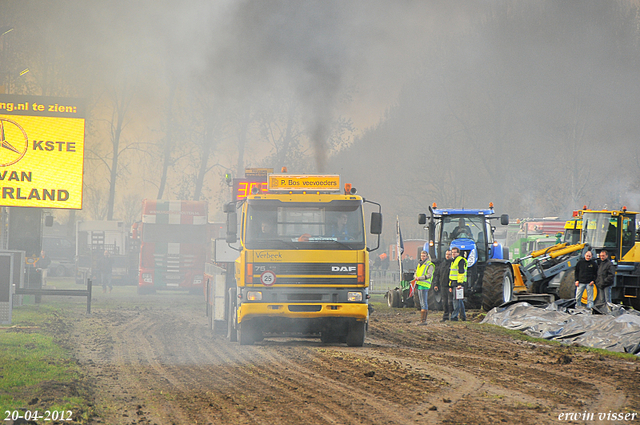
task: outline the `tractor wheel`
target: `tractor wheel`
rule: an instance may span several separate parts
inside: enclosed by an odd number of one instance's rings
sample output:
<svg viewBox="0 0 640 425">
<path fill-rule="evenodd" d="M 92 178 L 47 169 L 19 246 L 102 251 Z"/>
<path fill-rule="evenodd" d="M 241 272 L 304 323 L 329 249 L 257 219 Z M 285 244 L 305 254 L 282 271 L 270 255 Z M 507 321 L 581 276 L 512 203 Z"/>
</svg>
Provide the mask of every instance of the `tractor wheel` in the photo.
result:
<svg viewBox="0 0 640 425">
<path fill-rule="evenodd" d="M 394 307 L 397 308 L 402 308 L 403 304 L 402 303 L 402 291 L 399 289 L 397 289 L 393 292 L 395 292 L 395 303 Z"/>
<path fill-rule="evenodd" d="M 349 329 L 347 334 L 346 341 L 347 345 L 351 347 L 363 347 L 364 343 L 366 331 L 366 321 L 357 321 L 349 324 Z"/>
<path fill-rule="evenodd" d="M 568 271 L 563 274 L 558 291 L 559 298 L 564 299 L 574 299 L 576 295 L 576 289 L 575 282 L 574 278 L 575 276 L 573 271 Z"/>
<path fill-rule="evenodd" d="M 394 290 L 389 290 L 386 297 L 387 299 L 387 303 L 389 308 L 393 308 L 395 307 L 395 303 L 396 291 Z"/>
<path fill-rule="evenodd" d="M 482 285 L 482 306 L 485 311 L 489 311 L 493 308 L 507 302 L 511 301 L 513 297 L 513 290 L 514 282 L 512 273 L 510 267 L 505 264 L 492 264 L 487 266 L 484 275 Z"/>
<path fill-rule="evenodd" d="M 414 298 L 413 296 L 409 297 L 410 289 L 406 289 L 402 291 L 401 292 L 401 306 L 409 308 L 413 308 L 417 305 L 414 302 Z"/>
<path fill-rule="evenodd" d="M 416 288 L 413 295 L 414 305 L 417 310 L 421 310 L 421 306 L 419 296 Z"/>
<path fill-rule="evenodd" d="M 625 299 L 629 300 L 628 301 L 628 304 L 635 310 L 640 311 L 640 298 L 636 297 L 633 298 L 631 297 Z"/>
<path fill-rule="evenodd" d="M 438 311 L 442 310 L 442 290 L 435 291 L 435 286 L 432 286 L 428 293 L 428 306 L 430 311 Z"/>
<path fill-rule="evenodd" d="M 393 289 L 388 292 L 387 300 L 389 308 L 397 308 L 401 307 L 401 295 L 399 290 L 397 289 Z"/>
</svg>

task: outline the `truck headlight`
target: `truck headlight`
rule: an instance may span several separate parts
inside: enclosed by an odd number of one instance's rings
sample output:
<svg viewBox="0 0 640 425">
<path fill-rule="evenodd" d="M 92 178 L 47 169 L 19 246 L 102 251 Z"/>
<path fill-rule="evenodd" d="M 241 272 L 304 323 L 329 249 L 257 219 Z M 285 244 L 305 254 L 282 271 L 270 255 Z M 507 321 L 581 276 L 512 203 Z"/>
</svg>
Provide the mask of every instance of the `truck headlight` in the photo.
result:
<svg viewBox="0 0 640 425">
<path fill-rule="evenodd" d="M 201 284 L 203 280 L 203 276 L 195 276 L 193 280 L 193 284 L 196 285 L 197 285 Z"/>
<path fill-rule="evenodd" d="M 363 300 L 363 296 L 362 292 L 348 292 L 348 301 L 353 302 L 360 302 Z"/>
<path fill-rule="evenodd" d="M 249 291 L 248 293 L 247 291 L 246 299 L 249 301 L 261 301 L 262 299 L 262 292 L 256 291 Z"/>
<path fill-rule="evenodd" d="M 153 283 L 152 276 L 152 275 L 148 273 L 144 273 L 143 272 L 142 277 L 143 282 L 148 283 Z"/>
</svg>

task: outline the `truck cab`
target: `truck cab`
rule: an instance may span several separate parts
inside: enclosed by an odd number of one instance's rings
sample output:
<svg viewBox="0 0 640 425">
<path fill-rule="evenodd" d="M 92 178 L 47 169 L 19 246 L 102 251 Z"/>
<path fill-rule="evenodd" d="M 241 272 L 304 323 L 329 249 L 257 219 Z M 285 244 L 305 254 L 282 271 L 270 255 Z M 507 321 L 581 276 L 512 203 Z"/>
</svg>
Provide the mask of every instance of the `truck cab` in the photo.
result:
<svg viewBox="0 0 640 425">
<path fill-rule="evenodd" d="M 320 336 L 323 342 L 345 342 L 351 346 L 363 346 L 368 321 L 369 251 L 367 245 L 363 205 L 366 201 L 348 184 L 344 193 L 340 193 L 339 175 L 296 175 L 270 174 L 268 178 L 268 190 L 256 191 L 245 199 L 225 206 L 228 217 L 228 242 L 232 243 L 239 239 L 240 249 L 235 265 L 235 287 L 229 289 L 228 335 L 231 341 L 238 340 L 242 344 L 251 344 L 267 335 L 305 335 Z M 381 212 L 372 212 L 371 233 L 380 235 L 383 218 Z M 236 232 L 238 218 L 240 222 L 239 236 Z"/>
</svg>

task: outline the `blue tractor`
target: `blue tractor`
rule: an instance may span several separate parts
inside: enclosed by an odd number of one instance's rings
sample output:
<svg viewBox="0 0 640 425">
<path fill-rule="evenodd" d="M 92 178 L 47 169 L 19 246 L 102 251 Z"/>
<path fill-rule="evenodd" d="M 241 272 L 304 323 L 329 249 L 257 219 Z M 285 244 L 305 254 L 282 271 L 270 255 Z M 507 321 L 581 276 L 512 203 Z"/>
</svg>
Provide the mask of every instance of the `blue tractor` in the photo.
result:
<svg viewBox="0 0 640 425">
<path fill-rule="evenodd" d="M 437 208 L 435 203 L 429 209 L 430 214 L 419 214 L 419 224 L 425 225 L 428 235 L 429 255 L 437 262 L 443 261 L 447 250 L 457 247 L 468 262 L 466 298 L 470 308 L 477 308 L 481 306 L 487 311 L 494 307 L 512 299 L 514 277 L 509 261 L 508 248 L 504 247 L 494 239 L 495 226 L 491 225 L 491 220 L 500 220 L 502 225 L 508 225 L 509 221 L 508 215 L 496 216 L 492 205 L 487 209 L 447 209 Z"/>
</svg>

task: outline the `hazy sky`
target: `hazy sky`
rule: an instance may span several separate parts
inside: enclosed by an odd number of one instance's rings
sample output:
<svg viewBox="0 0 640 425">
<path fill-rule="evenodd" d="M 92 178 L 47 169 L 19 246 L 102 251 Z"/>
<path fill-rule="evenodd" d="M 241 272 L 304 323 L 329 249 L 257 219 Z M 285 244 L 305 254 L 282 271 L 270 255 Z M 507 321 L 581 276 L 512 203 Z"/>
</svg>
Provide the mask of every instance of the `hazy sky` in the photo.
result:
<svg viewBox="0 0 640 425">
<path fill-rule="evenodd" d="M 297 172 L 338 172 L 363 190 L 362 194 L 384 202 L 390 214 L 412 217 L 432 202 L 481 207 L 491 201 L 501 204 L 499 209 L 517 215 L 565 214 L 585 202 L 595 205 L 626 203 L 640 207 L 640 195 L 636 189 L 640 171 L 637 156 L 640 27 L 636 2 L 566 1 L 384 1 L 380 0 L 320 1 L 193 1 L 186 3 L 155 1 L 50 2 L 29 0 L 0 2 L 0 26 L 13 25 L 16 30 L 5 36 L 4 67 L 17 66 L 10 60 L 29 60 L 32 94 L 87 96 L 95 105 L 95 129 L 109 113 L 107 98 L 128 83 L 135 87 L 135 96 L 123 138 L 158 149 L 170 126 L 182 135 L 181 148 L 199 137 L 194 121 L 206 128 L 206 120 L 218 120 L 210 128 L 220 128 L 212 159 L 221 165 L 208 175 L 208 197 L 217 196 L 219 174 L 237 163 L 240 105 L 250 105 L 251 121 L 246 134 L 245 165 L 262 165 L 265 156 L 278 148 L 276 141 L 271 144 L 259 119 L 283 99 L 294 99 L 299 128 L 306 133 L 299 154 L 315 160 L 288 165 Z M 348 134 L 354 146 L 330 158 L 325 147 L 337 116 L 352 120 L 355 132 Z M 146 197 L 153 193 L 157 170 L 147 165 L 139 174 L 129 169 L 128 186 L 123 181 L 118 193 Z M 178 159 L 172 171 L 169 194 L 176 193 L 190 170 Z M 88 168 L 87 180 L 97 187 L 104 185 L 99 164 Z M 172 122 L 165 119 L 171 84 L 178 87 Z M 88 144 L 109 143 L 107 127 L 88 135 Z M 142 163 L 142 156 L 131 156 L 129 162 Z"/>
</svg>

